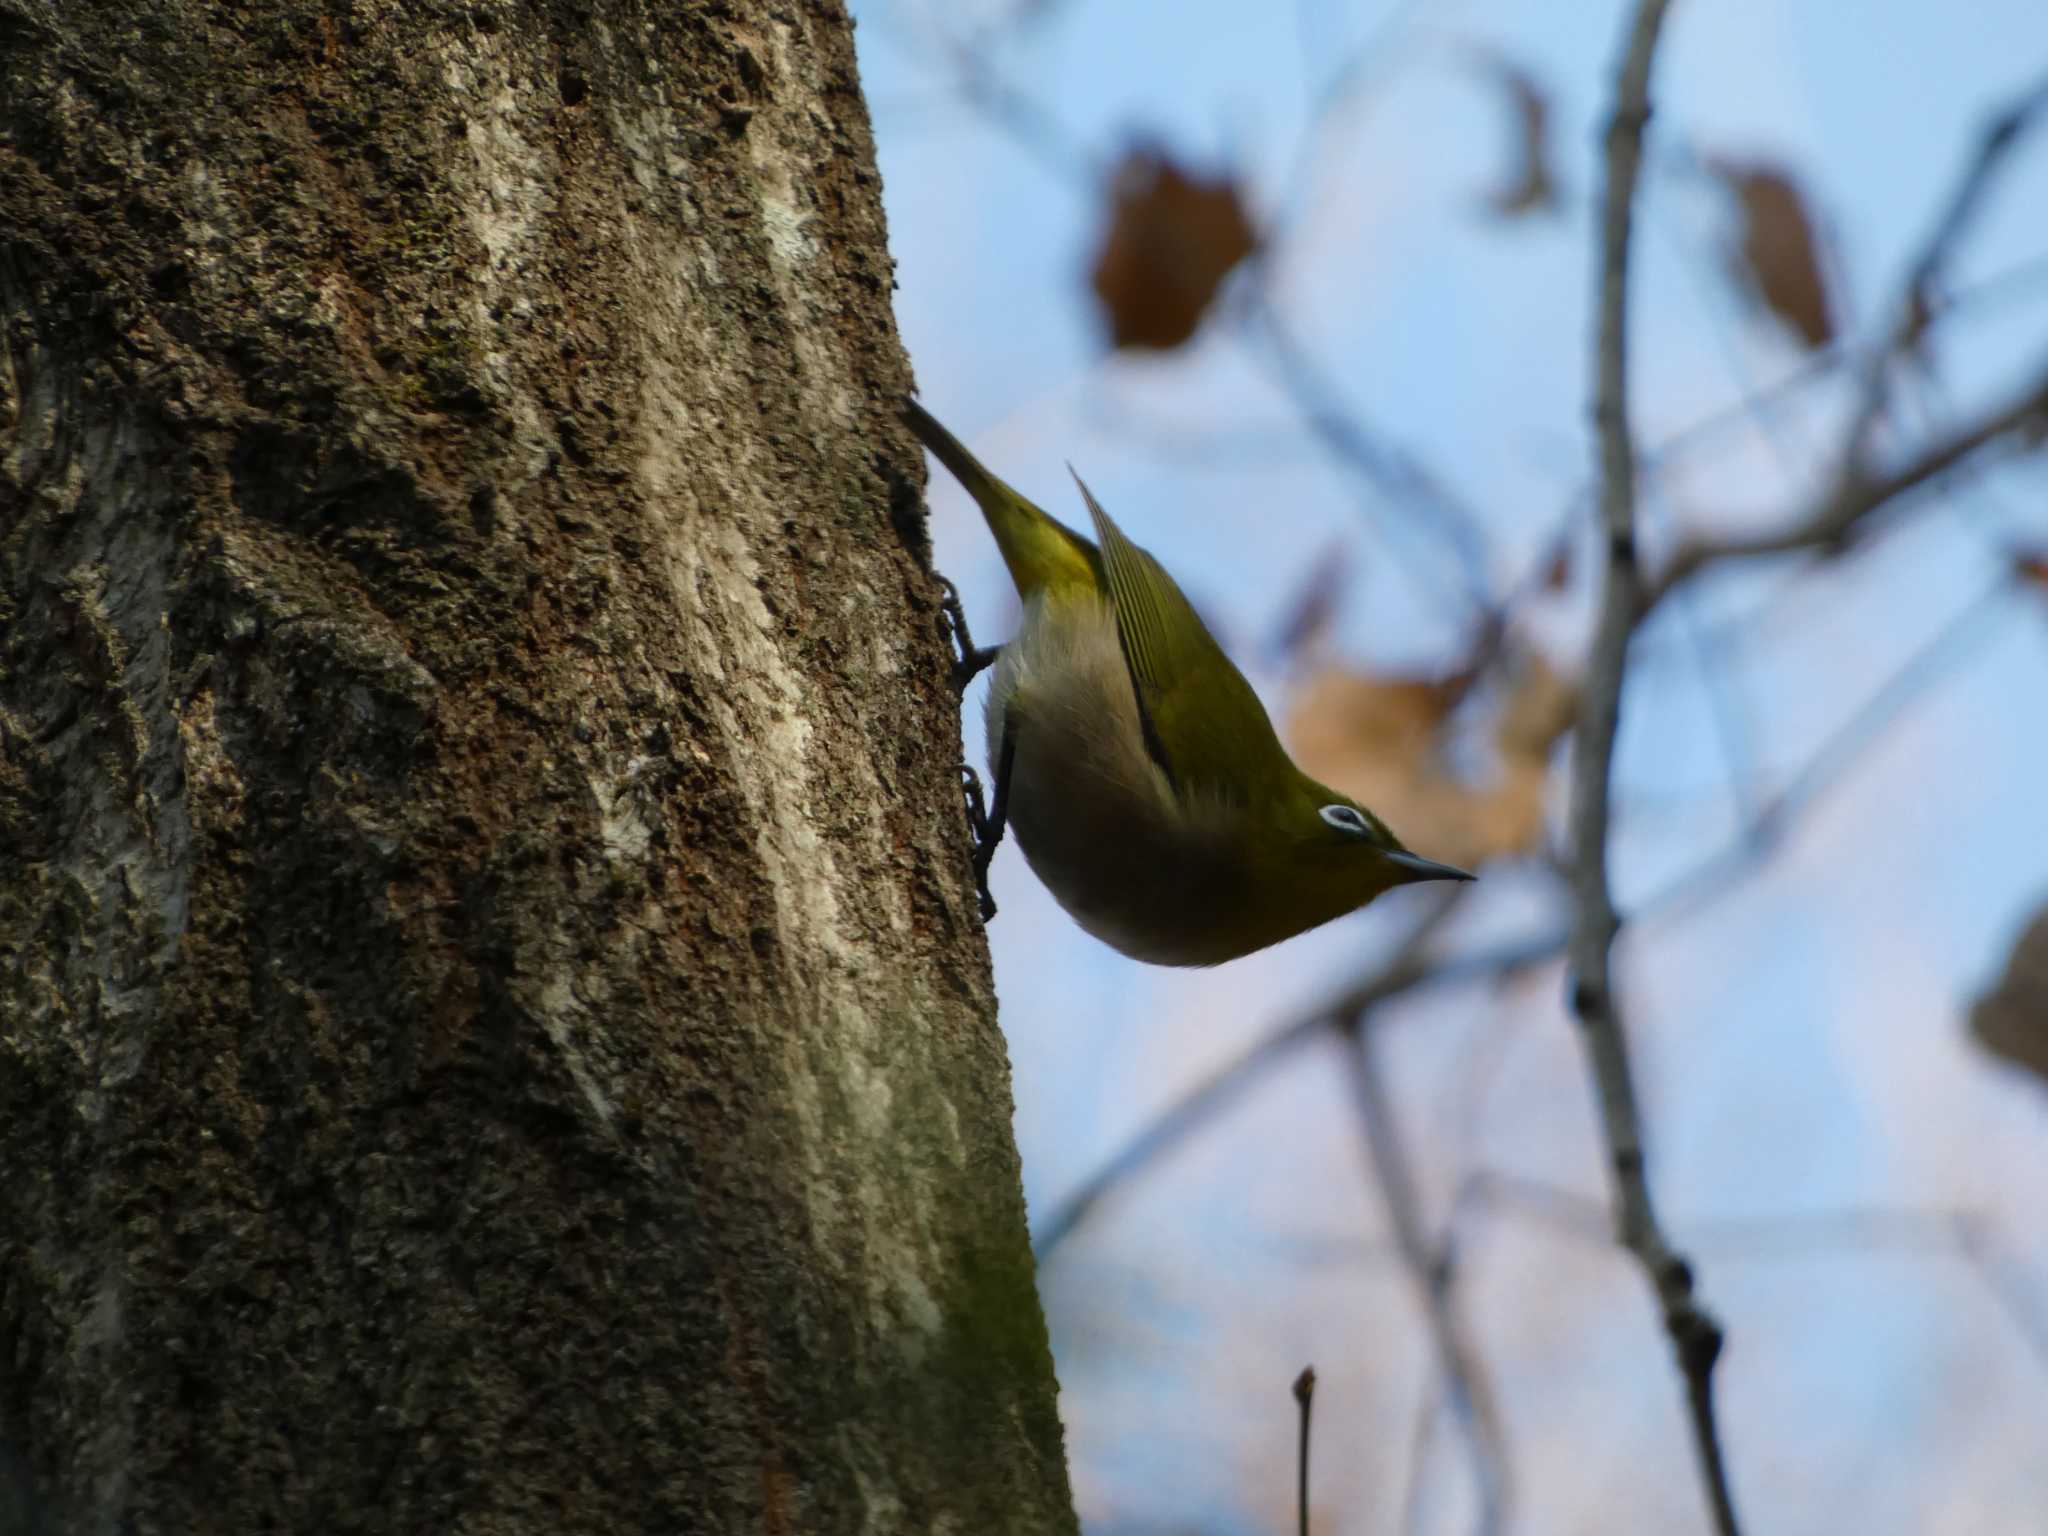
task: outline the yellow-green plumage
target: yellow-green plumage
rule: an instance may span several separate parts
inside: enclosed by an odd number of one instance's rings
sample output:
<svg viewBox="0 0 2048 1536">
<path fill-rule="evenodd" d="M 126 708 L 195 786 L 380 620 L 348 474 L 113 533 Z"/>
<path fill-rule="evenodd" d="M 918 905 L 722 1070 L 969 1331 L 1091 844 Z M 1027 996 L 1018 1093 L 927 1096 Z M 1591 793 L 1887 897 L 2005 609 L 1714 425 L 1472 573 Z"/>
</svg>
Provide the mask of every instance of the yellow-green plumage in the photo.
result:
<svg viewBox="0 0 2048 1536">
<path fill-rule="evenodd" d="M 1085 929 L 1132 957 L 1163 964 L 1208 965 L 1249 953 L 1356 909 L 1398 883 L 1468 875 L 1410 855 L 1371 811 L 1303 774 L 1286 754 L 1260 701 L 1157 560 L 1127 539 L 1082 484 L 1099 546 L 1062 525 L 989 472 L 914 400 L 905 417 L 927 447 L 962 482 L 982 511 L 1025 604 L 1023 623 L 998 659 L 988 702 L 989 755 L 1020 846 L 1040 879 Z"/>
</svg>

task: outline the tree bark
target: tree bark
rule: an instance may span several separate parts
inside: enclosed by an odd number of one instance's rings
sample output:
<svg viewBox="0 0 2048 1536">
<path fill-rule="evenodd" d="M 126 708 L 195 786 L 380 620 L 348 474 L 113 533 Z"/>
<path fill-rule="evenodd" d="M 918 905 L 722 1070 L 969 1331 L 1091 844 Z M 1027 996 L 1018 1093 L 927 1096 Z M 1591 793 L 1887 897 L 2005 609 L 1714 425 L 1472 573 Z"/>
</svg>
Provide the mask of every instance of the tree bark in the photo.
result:
<svg viewBox="0 0 2048 1536">
<path fill-rule="evenodd" d="M 1074 1529 L 955 771 L 958 735 L 922 534 L 916 451 L 894 422 L 908 375 L 888 311 L 891 272 L 847 19 L 836 5 L 194 0 L 0 0 L 0 1479 L 0 1517 L 52 1531 L 1052 1532 Z"/>
</svg>

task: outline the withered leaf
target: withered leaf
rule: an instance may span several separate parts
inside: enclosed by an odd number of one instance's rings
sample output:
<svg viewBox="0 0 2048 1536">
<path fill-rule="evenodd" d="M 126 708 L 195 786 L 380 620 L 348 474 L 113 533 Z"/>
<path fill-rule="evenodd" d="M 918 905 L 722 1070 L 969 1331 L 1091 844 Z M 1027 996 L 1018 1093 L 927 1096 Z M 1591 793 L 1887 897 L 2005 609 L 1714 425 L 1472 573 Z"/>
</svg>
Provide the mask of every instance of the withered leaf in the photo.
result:
<svg viewBox="0 0 2048 1536">
<path fill-rule="evenodd" d="M 1742 228 L 1732 264 L 1739 281 L 1809 349 L 1820 349 L 1835 339 L 1836 325 L 1822 265 L 1819 238 L 1807 199 L 1788 170 L 1766 163 L 1742 163 L 1713 159 L 1707 167 L 1723 181 L 1735 198 Z"/>
<path fill-rule="evenodd" d="M 1256 233 L 1230 178 L 1205 179 L 1188 174 L 1156 148 L 1140 147 L 1128 151 L 1112 179 L 1108 224 L 1090 276 L 1116 348 L 1169 349 L 1183 344 L 1194 332 L 1227 274 L 1256 248 Z"/>
<path fill-rule="evenodd" d="M 1977 1000 L 1969 1015 L 1969 1030 L 1982 1048 L 2048 1084 L 2048 906 L 2044 906 L 2030 921 L 2013 946 L 2005 971 L 1993 988 Z"/>
</svg>

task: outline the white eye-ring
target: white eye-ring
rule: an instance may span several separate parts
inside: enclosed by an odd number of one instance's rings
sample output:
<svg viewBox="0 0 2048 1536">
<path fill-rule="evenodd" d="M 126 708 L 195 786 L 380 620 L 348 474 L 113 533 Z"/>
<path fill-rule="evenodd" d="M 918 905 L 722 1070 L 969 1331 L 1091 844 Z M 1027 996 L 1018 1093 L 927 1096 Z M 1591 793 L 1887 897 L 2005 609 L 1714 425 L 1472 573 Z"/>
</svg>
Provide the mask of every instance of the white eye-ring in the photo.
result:
<svg viewBox="0 0 2048 1536">
<path fill-rule="evenodd" d="M 1369 829 L 1362 815 L 1352 805 L 1332 804 L 1320 808 L 1320 816 L 1328 824 L 1343 831 L 1361 836 L 1368 835 Z"/>
</svg>

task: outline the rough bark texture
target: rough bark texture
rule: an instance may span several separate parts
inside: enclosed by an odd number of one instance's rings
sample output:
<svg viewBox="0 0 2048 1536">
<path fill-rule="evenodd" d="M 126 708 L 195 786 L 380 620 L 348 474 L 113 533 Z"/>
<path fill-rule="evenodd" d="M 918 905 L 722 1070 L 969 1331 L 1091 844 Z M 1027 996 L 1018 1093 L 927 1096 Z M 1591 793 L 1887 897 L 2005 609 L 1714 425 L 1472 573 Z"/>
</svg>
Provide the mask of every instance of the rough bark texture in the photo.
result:
<svg viewBox="0 0 2048 1536">
<path fill-rule="evenodd" d="M 889 319 L 890 266 L 847 19 L 834 4 L 0 0 L 0 1479 L 0 1516 L 68 1531 L 1055 1531 L 1071 1529 L 1050 1365 L 1025 1242 L 1004 1058 L 969 886 L 953 713 L 922 545 L 915 451 L 893 422 L 907 373 Z"/>
</svg>

